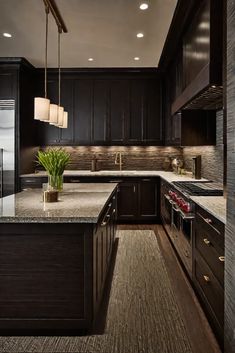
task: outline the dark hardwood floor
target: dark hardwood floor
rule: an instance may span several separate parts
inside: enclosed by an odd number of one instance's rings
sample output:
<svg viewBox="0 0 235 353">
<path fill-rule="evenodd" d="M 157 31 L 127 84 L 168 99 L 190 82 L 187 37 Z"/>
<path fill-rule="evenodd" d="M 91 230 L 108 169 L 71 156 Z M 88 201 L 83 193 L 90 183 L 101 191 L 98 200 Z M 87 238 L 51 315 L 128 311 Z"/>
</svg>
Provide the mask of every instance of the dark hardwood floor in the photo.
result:
<svg viewBox="0 0 235 353">
<path fill-rule="evenodd" d="M 198 353 L 220 353 L 221 351 L 204 313 L 187 277 L 182 269 L 178 259 L 166 234 L 163 227 L 160 225 L 149 224 L 151 225 L 139 225 L 123 224 L 118 226 L 118 229 L 123 230 L 152 230 L 155 232 L 165 263 L 178 304 L 180 312 L 184 321 L 187 332 L 193 352 Z"/>
</svg>

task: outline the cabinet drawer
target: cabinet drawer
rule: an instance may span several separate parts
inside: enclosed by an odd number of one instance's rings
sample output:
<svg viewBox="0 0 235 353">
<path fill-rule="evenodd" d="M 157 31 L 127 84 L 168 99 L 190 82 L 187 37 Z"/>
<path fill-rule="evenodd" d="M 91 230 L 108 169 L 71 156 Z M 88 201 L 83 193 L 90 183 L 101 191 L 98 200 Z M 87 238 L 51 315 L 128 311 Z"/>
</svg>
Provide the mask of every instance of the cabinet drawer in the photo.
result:
<svg viewBox="0 0 235 353">
<path fill-rule="evenodd" d="M 223 289 L 220 284 L 215 277 L 210 269 L 202 259 L 199 254 L 196 254 L 195 264 L 195 280 L 197 287 L 199 287 L 204 300 L 206 299 L 210 307 L 221 327 L 223 326 L 224 308 L 224 294 Z"/>
<path fill-rule="evenodd" d="M 220 282 L 221 285 L 224 286 L 224 249 L 220 249 L 214 240 L 214 237 L 209 233 L 202 228 L 204 227 L 197 227 L 196 225 L 195 236 L 195 247 L 199 252 L 200 254 L 209 266 L 213 273 L 217 278 Z"/>
<path fill-rule="evenodd" d="M 30 177 L 28 178 L 21 178 L 21 189 L 32 188 L 41 188 L 43 183 L 47 182 L 48 178 L 46 177 Z"/>
<path fill-rule="evenodd" d="M 219 247 L 223 249 L 224 247 L 224 224 L 204 210 L 198 207 L 196 207 L 196 224 L 203 228 L 206 231 L 213 236 L 214 241 Z"/>
</svg>

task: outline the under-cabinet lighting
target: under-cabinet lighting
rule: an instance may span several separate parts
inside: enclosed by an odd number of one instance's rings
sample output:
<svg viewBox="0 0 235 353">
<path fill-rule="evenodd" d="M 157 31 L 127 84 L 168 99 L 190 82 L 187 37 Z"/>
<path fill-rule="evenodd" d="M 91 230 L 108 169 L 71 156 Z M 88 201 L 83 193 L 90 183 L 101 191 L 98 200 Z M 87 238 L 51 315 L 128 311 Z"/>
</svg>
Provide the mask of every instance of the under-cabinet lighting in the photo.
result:
<svg viewBox="0 0 235 353">
<path fill-rule="evenodd" d="M 141 33 L 137 33 L 137 37 L 139 38 L 143 38 L 144 36 L 144 34 L 140 32 Z"/>
<path fill-rule="evenodd" d="M 139 61 L 141 59 L 138 57 L 134 57 L 135 62 L 136 61 Z"/>
<path fill-rule="evenodd" d="M 5 32 L 3 34 L 4 37 L 11 38 L 13 36 L 9 33 Z"/>
<path fill-rule="evenodd" d="M 93 58 L 89 58 L 89 59 L 87 60 L 91 62 L 95 60 Z"/>
<path fill-rule="evenodd" d="M 139 8 L 142 10 L 144 10 L 148 9 L 149 5 L 146 3 L 142 3 Z"/>
</svg>

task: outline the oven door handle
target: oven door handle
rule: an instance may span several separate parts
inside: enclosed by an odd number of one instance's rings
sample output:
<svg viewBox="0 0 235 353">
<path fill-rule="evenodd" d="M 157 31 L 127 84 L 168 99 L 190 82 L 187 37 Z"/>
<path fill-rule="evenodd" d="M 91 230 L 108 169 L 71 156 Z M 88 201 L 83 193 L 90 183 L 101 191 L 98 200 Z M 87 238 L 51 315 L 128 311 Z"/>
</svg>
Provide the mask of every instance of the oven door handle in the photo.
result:
<svg viewBox="0 0 235 353">
<path fill-rule="evenodd" d="M 182 219 L 187 220 L 193 220 L 195 218 L 194 215 L 189 215 L 183 214 L 185 213 L 181 210 L 180 209 L 180 214 L 182 218 Z"/>
<path fill-rule="evenodd" d="M 177 212 L 181 211 L 180 210 L 178 207 L 177 208 L 175 203 L 172 203 L 172 209 Z"/>
<path fill-rule="evenodd" d="M 169 196 L 166 194 L 164 194 L 164 198 L 172 205 L 175 204 L 173 200 L 171 200 Z"/>
</svg>

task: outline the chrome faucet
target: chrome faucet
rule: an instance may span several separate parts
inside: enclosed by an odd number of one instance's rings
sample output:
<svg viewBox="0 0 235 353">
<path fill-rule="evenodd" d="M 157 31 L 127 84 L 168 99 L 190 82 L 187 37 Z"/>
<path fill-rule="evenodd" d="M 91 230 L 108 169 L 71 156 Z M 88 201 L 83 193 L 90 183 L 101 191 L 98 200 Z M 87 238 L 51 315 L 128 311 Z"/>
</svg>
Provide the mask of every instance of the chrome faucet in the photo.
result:
<svg viewBox="0 0 235 353">
<path fill-rule="evenodd" d="M 122 160 L 122 152 L 116 152 L 115 157 L 115 165 L 119 165 L 119 169 L 121 172 L 123 163 Z"/>
</svg>

